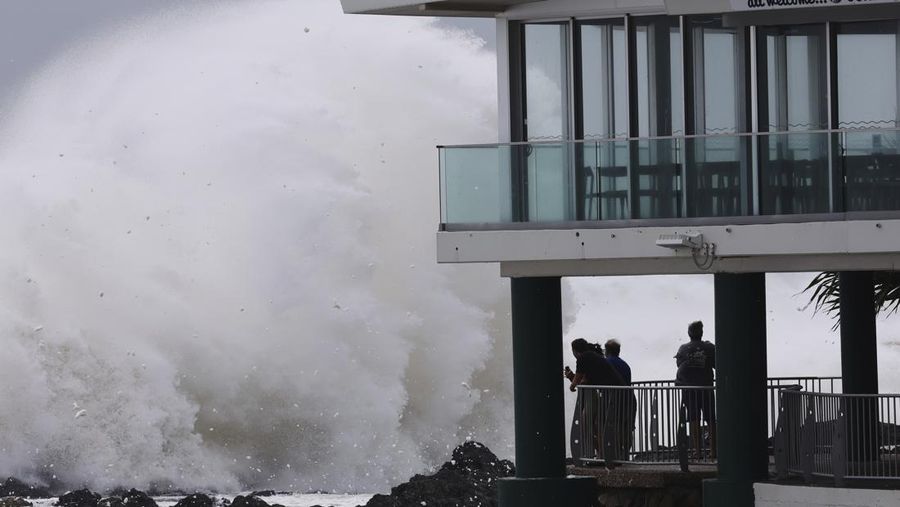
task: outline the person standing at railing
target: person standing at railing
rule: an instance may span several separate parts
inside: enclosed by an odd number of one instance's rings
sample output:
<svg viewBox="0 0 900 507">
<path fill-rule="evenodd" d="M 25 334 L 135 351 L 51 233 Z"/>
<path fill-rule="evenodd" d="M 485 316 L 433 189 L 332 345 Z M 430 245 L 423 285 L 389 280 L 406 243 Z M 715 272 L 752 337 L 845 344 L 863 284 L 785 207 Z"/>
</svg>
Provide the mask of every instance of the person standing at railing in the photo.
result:
<svg viewBox="0 0 900 507">
<path fill-rule="evenodd" d="M 628 459 L 630 450 L 632 446 L 637 408 L 637 400 L 635 394 L 630 390 L 613 393 L 616 406 L 622 408 L 618 413 L 619 417 L 615 424 L 620 450 L 619 454 L 621 458 Z M 617 339 L 610 339 L 605 344 L 606 359 L 613 366 L 623 379 L 625 385 L 631 385 L 632 377 L 630 366 L 620 357 L 621 345 Z"/>
<path fill-rule="evenodd" d="M 703 322 L 695 321 L 688 326 L 689 342 L 681 345 L 675 357 L 677 366 L 676 385 L 704 387 L 708 389 L 684 389 L 682 395 L 682 405 L 686 410 L 686 416 L 689 423 L 693 447 L 697 452 L 698 457 L 702 456 L 701 448 L 700 427 L 701 417 L 708 424 L 710 443 L 710 459 L 714 459 L 716 455 L 716 423 L 714 385 L 713 371 L 715 367 L 715 345 L 707 341 L 702 340 L 703 332 Z"/>
<path fill-rule="evenodd" d="M 573 354 L 576 358 L 576 369 L 574 373 L 567 365 L 564 370 L 564 375 L 570 382 L 570 390 L 574 392 L 579 385 L 596 386 L 624 386 L 625 382 L 612 365 L 605 359 L 602 348 L 599 344 L 591 344 L 581 337 L 571 343 Z M 612 459 L 608 454 L 617 452 L 617 446 L 611 445 L 604 440 L 607 418 L 616 417 L 608 408 L 615 408 L 609 404 L 609 400 L 599 398 L 597 390 L 589 394 L 590 400 L 581 407 L 576 407 L 576 415 L 583 423 L 590 419 L 590 427 L 595 429 L 590 436 L 596 438 L 595 444 L 604 443 L 595 447 L 594 451 L 606 459 Z M 597 407 L 591 415 L 584 412 L 587 406 Z M 609 447 L 609 453 L 602 450 Z"/>
<path fill-rule="evenodd" d="M 616 370 L 620 374 L 626 385 L 630 385 L 632 381 L 632 378 L 630 366 L 620 357 L 621 345 L 616 339 L 610 339 L 605 344 L 606 359 Z"/>
</svg>

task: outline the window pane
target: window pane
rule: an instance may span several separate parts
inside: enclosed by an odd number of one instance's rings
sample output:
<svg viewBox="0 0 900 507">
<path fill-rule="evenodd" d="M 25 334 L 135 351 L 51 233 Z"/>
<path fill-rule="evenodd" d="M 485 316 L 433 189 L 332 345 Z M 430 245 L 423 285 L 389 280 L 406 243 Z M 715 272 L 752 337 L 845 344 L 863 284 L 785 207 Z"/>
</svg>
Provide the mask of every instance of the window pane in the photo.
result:
<svg viewBox="0 0 900 507">
<path fill-rule="evenodd" d="M 619 20 L 605 24 L 585 24 L 581 26 L 581 78 L 583 139 L 597 139 L 627 136 L 627 92 L 624 27 Z"/>
<path fill-rule="evenodd" d="M 840 128 L 893 128 L 897 126 L 897 80 L 896 25 L 892 23 L 874 22 L 876 23 L 850 23 L 838 25 L 837 41 L 838 120 Z"/>
<path fill-rule="evenodd" d="M 681 113 L 683 108 L 682 85 L 682 60 L 680 31 L 675 17 L 648 17 L 635 19 L 638 121 L 638 135 L 643 137 L 672 135 L 682 129 Z"/>
<path fill-rule="evenodd" d="M 801 132 L 795 134 L 776 134 L 759 137 L 760 213 L 765 214 L 819 213 L 831 211 L 831 176 L 829 168 L 829 136 L 825 134 L 805 134 L 801 131 L 827 129 L 826 64 L 825 25 L 802 25 L 798 26 L 759 27 L 757 33 L 765 42 L 760 54 L 760 69 L 765 64 L 765 81 L 760 83 L 760 130 L 774 132 Z"/>
<path fill-rule="evenodd" d="M 565 25 L 549 24 L 530 24 L 525 26 L 525 60 L 526 128 L 528 140 L 552 139 L 557 140 L 567 137 L 566 94 L 566 29 Z"/>
<path fill-rule="evenodd" d="M 765 52 L 760 56 L 766 60 L 766 92 L 760 100 L 768 101 L 768 105 L 760 104 L 767 112 L 765 122 L 760 122 L 760 130 L 779 131 L 813 130 L 827 128 L 826 65 L 825 25 L 811 25 L 807 26 L 769 28 L 761 26 L 757 35 L 765 38 Z"/>
<path fill-rule="evenodd" d="M 703 50 L 703 97 L 698 97 L 697 104 L 702 99 L 703 115 L 698 122 L 698 133 L 732 133 L 737 131 L 738 91 L 735 35 L 731 30 L 703 28 L 702 44 Z"/>
</svg>

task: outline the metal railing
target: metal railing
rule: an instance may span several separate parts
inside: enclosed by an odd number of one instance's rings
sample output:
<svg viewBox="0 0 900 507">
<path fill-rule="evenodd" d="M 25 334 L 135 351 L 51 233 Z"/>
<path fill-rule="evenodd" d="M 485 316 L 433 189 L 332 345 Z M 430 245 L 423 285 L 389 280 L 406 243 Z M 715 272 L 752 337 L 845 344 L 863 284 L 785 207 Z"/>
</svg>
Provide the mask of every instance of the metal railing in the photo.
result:
<svg viewBox="0 0 900 507">
<path fill-rule="evenodd" d="M 781 479 L 791 474 L 801 474 L 808 482 L 818 478 L 831 478 L 839 487 L 847 480 L 900 480 L 900 394 L 836 394 L 785 389 L 780 392 L 781 405 L 774 442 L 776 468 Z"/>
<path fill-rule="evenodd" d="M 777 425 L 777 421 L 780 411 L 780 390 L 787 388 L 798 388 L 803 391 L 811 392 L 834 393 L 840 393 L 842 389 L 842 378 L 837 376 L 825 377 L 802 376 L 804 377 L 771 377 L 767 379 L 768 417 L 769 422 L 768 431 L 769 437 L 774 436 Z"/>
<path fill-rule="evenodd" d="M 584 464 L 604 462 L 631 462 L 647 464 L 680 464 L 684 470 L 688 464 L 715 463 L 715 441 L 714 388 L 665 385 L 639 386 L 579 386 L 576 413 L 573 419 L 573 458 Z M 707 425 L 700 426 L 701 415 Z"/>
<path fill-rule="evenodd" d="M 635 381 L 631 386 L 578 386 L 578 394 L 571 432 L 571 451 L 574 459 L 584 464 L 607 462 L 622 463 L 627 462 L 649 464 L 680 464 L 683 470 L 692 464 L 716 464 L 715 388 L 709 387 L 677 386 L 674 380 Z M 767 379 L 769 435 L 775 435 L 778 415 L 782 413 L 779 392 L 786 388 L 832 392 L 841 388 L 841 377 L 811 377 L 775 377 Z"/>
</svg>

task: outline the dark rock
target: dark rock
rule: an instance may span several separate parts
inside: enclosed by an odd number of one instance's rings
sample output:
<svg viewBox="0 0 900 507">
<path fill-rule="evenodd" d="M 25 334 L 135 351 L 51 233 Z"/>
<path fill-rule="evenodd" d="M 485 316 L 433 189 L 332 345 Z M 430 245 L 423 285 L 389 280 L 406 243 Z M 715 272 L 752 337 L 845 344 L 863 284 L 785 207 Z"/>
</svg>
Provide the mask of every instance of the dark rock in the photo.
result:
<svg viewBox="0 0 900 507">
<path fill-rule="evenodd" d="M 418 507 L 425 505 L 432 507 L 452 507 L 462 505 L 497 507 L 496 480 L 514 475 L 514 466 L 510 461 L 497 458 L 488 448 L 478 442 L 466 442 L 455 449 L 451 460 L 445 463 L 435 474 L 428 476 L 416 475 L 408 482 L 392 488 L 390 495 L 376 495 L 367 503 L 365 507 Z"/>
<path fill-rule="evenodd" d="M 125 507 L 158 507 L 157 503 L 145 492 L 136 489 L 132 489 L 122 495 L 122 499 Z"/>
<path fill-rule="evenodd" d="M 124 507 L 124 504 L 122 498 L 115 496 L 111 496 L 103 498 L 97 503 L 97 507 Z"/>
<path fill-rule="evenodd" d="M 72 492 L 68 492 L 58 498 L 56 505 L 63 507 L 97 507 L 99 501 L 101 497 L 98 493 L 94 493 L 87 489 L 81 489 Z"/>
<path fill-rule="evenodd" d="M 5 480 L 0 487 L 0 497 L 5 497 L 12 496 L 30 498 L 46 498 L 51 496 L 49 489 L 45 487 L 27 484 L 15 478 L 11 477 Z"/>
<path fill-rule="evenodd" d="M 6 497 L 0 498 L 0 507 L 31 507 L 33 504 L 21 497 L 17 496 L 8 496 Z"/>
<path fill-rule="evenodd" d="M 467 475 L 484 480 L 489 479 L 494 480 L 514 475 L 516 469 L 510 460 L 501 460 L 485 446 L 477 442 L 467 442 L 454 449 L 451 462 L 446 463 L 441 467 L 461 471 Z"/>
<path fill-rule="evenodd" d="M 213 499 L 206 495 L 201 493 L 195 493 L 184 498 L 174 505 L 177 507 L 213 507 Z"/>
<path fill-rule="evenodd" d="M 269 504 L 260 498 L 251 495 L 247 496 L 241 496 L 239 495 L 234 498 L 231 504 L 231 507 L 270 507 Z"/>
<path fill-rule="evenodd" d="M 273 496 L 277 493 L 273 490 L 262 490 L 260 491 L 254 491 L 248 496 L 263 497 Z"/>
</svg>

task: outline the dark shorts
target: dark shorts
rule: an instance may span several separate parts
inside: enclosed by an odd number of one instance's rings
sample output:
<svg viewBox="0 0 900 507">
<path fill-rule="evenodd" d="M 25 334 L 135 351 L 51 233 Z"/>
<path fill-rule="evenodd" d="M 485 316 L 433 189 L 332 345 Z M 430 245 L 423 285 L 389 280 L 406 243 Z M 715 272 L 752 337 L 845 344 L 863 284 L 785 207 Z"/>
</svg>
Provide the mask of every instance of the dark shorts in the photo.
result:
<svg viewBox="0 0 900 507">
<path fill-rule="evenodd" d="M 715 403 L 715 395 L 713 389 L 683 389 L 682 404 L 686 410 L 686 414 L 688 422 L 700 422 L 702 413 L 702 419 L 711 424 L 716 422 Z"/>
</svg>

